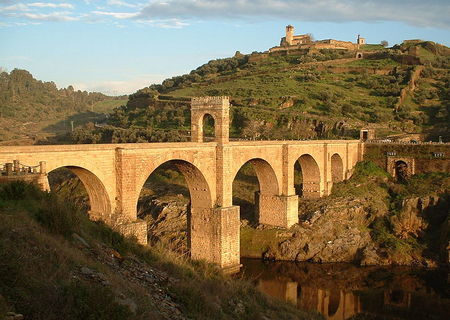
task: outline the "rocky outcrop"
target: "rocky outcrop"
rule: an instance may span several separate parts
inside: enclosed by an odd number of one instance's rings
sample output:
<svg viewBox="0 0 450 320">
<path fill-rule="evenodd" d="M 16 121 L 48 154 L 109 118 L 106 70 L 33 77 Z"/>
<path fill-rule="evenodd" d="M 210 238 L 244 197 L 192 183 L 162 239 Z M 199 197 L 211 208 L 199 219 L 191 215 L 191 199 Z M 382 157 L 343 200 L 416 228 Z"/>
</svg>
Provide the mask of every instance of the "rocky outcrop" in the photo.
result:
<svg viewBox="0 0 450 320">
<path fill-rule="evenodd" d="M 368 212 L 363 201 L 357 200 L 341 200 L 331 205 L 323 207 L 310 214 L 297 226 L 293 227 L 294 232 L 293 237 L 282 242 L 277 249 L 271 249 L 266 255 L 278 260 L 312 261 L 317 262 L 343 262 L 354 261 L 358 253 L 371 243 L 371 237 L 366 227 L 373 218 Z"/>
<path fill-rule="evenodd" d="M 425 230 L 429 227 L 429 222 L 426 220 L 441 222 L 443 211 L 445 211 L 448 205 L 444 198 L 434 195 L 435 196 L 409 198 L 402 201 L 401 209 L 398 214 L 394 215 L 390 219 L 394 232 L 399 238 L 404 239 L 408 238 L 409 236 L 418 237 L 422 236 Z"/>
<path fill-rule="evenodd" d="M 361 265 L 418 265 L 428 267 L 434 267 L 438 266 L 438 260 L 447 261 L 449 256 L 448 235 L 442 227 L 448 217 L 450 205 L 444 197 L 433 195 L 432 196 L 408 198 L 403 200 L 397 214 L 389 215 L 389 208 L 380 208 L 376 213 L 364 199 L 351 200 L 343 199 L 324 205 L 320 208 L 303 216 L 303 221 L 298 225 L 291 228 L 292 236 L 284 240 L 275 247 L 271 247 L 263 254 L 263 258 L 269 260 L 282 260 L 324 262 L 355 262 Z M 390 224 L 392 230 L 391 239 L 401 239 L 413 238 L 418 243 L 423 243 L 422 238 L 427 237 L 427 243 L 416 249 L 395 250 L 383 243 L 378 242 L 372 235 L 371 225 L 376 217 L 385 217 Z M 440 252 L 440 260 L 436 252 Z"/>
<path fill-rule="evenodd" d="M 149 243 L 154 244 L 158 242 L 163 242 L 171 248 L 179 252 L 187 252 L 187 215 L 188 201 L 181 195 L 168 199 L 163 199 L 161 200 L 153 198 L 146 199 L 144 205 L 145 211 L 141 212 L 140 217 L 147 221 L 148 227 L 148 237 Z"/>
</svg>

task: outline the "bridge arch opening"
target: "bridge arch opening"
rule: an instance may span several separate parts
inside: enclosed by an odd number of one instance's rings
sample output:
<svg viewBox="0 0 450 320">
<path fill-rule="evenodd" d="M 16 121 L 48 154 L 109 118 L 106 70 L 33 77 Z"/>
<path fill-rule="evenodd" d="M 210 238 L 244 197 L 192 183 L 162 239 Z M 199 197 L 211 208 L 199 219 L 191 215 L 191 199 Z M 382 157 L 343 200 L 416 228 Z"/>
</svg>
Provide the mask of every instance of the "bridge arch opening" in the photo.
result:
<svg viewBox="0 0 450 320">
<path fill-rule="evenodd" d="M 212 209 L 212 200 L 209 185 L 201 172 L 195 165 L 183 160 L 170 160 L 160 165 L 151 172 L 141 189 L 137 206 L 138 217 L 148 222 L 148 240 L 150 244 L 160 243 L 175 251 L 183 254 L 192 253 L 192 237 L 202 238 L 202 232 L 201 228 L 192 229 L 192 219 L 196 219 Z"/>
<path fill-rule="evenodd" d="M 333 183 L 337 183 L 343 181 L 344 177 L 344 171 L 343 162 L 341 156 L 337 153 L 336 153 L 332 155 L 331 160 L 331 165 L 332 181 Z"/>
<path fill-rule="evenodd" d="M 307 199 L 316 198 L 320 198 L 320 183 L 321 179 L 319 166 L 315 160 L 312 156 L 308 154 L 304 154 L 298 158 L 294 165 L 294 187 L 297 195 Z"/>
<path fill-rule="evenodd" d="M 277 178 L 275 172 L 270 164 L 265 160 L 259 158 L 255 158 L 244 163 L 237 172 L 233 180 L 233 205 L 239 205 L 241 218 L 249 221 L 250 223 L 254 224 L 261 222 L 262 206 L 265 198 L 275 196 L 279 194 L 279 187 Z"/>
<path fill-rule="evenodd" d="M 92 219 L 106 222 L 110 219 L 111 213 L 111 203 L 105 187 L 101 180 L 92 172 L 84 168 L 76 166 L 67 166 L 63 167 L 59 167 L 52 170 L 48 173 L 48 177 L 50 189 L 65 199 L 72 201 L 83 211 L 87 212 Z"/>
</svg>

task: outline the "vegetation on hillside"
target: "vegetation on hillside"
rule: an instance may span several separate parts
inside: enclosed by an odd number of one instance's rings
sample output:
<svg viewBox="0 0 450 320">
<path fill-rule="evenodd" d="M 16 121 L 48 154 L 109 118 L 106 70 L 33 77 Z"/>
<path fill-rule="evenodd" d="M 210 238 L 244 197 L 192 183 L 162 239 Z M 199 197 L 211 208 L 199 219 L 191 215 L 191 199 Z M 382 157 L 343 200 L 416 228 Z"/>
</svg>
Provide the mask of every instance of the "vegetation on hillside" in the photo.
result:
<svg viewBox="0 0 450 320">
<path fill-rule="evenodd" d="M 76 119 L 66 119 L 71 115 L 84 113 L 97 114 L 109 112 L 114 108 L 121 105 L 126 101 L 126 97 L 110 97 L 98 92 L 89 92 L 76 90 L 71 86 L 66 88 L 58 89 L 54 82 L 45 82 L 37 80 L 26 70 L 15 69 L 10 72 L 0 72 L 0 139 L 5 140 L 16 137 L 28 135 L 32 132 L 38 133 L 37 126 L 41 131 L 45 126 L 41 127 L 40 123 L 45 123 L 54 127 L 58 121 L 64 122 L 64 128 L 52 128 L 58 131 L 70 131 L 70 122 Z M 75 126 L 82 124 L 85 121 L 79 116 L 74 122 Z M 22 128 L 29 124 L 33 124 L 32 128 Z"/>
<path fill-rule="evenodd" d="M 54 82 L 44 82 L 34 79 L 32 75 L 26 70 L 14 69 L 9 73 L 3 71 L 0 75 L 0 107 L 1 117 L 12 118 L 18 118 L 28 121 L 37 121 L 45 119 L 54 118 L 63 113 L 74 113 L 93 109 L 97 103 L 107 100 L 111 100 L 111 98 L 103 94 L 95 92 L 77 91 L 71 86 L 62 89 L 58 89 Z"/>
<path fill-rule="evenodd" d="M 0 187 L 0 265 L 0 312 L 5 313 L 9 311 L 24 314 L 26 319 L 215 319 L 317 319 L 315 315 L 306 313 L 280 302 L 272 301 L 256 290 L 250 283 L 225 276 L 214 266 L 201 261 L 193 262 L 172 253 L 160 247 L 143 247 L 120 235 L 101 223 L 92 222 L 74 206 L 52 194 L 41 192 L 34 186 L 17 182 Z"/>
<path fill-rule="evenodd" d="M 163 141 L 183 141 L 190 126 L 189 99 L 194 96 L 228 96 L 232 97 L 231 118 L 231 136 L 235 138 L 254 139 L 293 139 L 356 138 L 361 127 L 368 125 L 378 128 L 379 136 L 405 132 L 431 133 L 435 131 L 444 136 L 450 122 L 449 85 L 450 49 L 432 42 L 410 41 L 387 50 L 382 46 L 371 47 L 363 59 L 354 59 L 354 53 L 341 50 L 320 50 L 284 56 L 261 54 L 243 55 L 238 53 L 232 58 L 213 60 L 186 74 L 168 79 L 161 84 L 142 89 L 130 96 L 126 105 L 116 109 L 108 121 L 110 128 L 99 128 L 93 131 L 80 128 L 84 133 L 97 135 L 97 141 L 106 142 L 119 135 L 128 141 L 155 141 L 161 137 Z M 414 90 L 409 90 L 413 75 L 418 65 L 424 65 L 423 70 L 416 81 Z M 115 133 L 111 135 L 111 130 L 118 132 L 125 128 L 130 135 Z M 87 141 L 74 135 L 74 142 Z"/>
</svg>

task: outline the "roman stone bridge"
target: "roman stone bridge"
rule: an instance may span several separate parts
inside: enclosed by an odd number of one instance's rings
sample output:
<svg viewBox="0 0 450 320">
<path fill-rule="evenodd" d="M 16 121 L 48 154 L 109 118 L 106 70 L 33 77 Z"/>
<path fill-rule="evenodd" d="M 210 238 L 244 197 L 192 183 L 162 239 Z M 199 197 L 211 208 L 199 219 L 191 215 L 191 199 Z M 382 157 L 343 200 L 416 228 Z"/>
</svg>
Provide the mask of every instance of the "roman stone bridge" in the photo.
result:
<svg viewBox="0 0 450 320">
<path fill-rule="evenodd" d="M 360 141 L 347 140 L 339 141 L 229 141 L 229 99 L 225 97 L 192 98 L 191 120 L 192 124 L 192 142 L 182 143 L 144 143 L 122 144 L 23 146 L 0 147 L 0 163 L 10 163 L 7 169 L 11 174 L 20 172 L 20 164 L 40 164 L 40 182 L 43 188 L 48 188 L 48 183 L 44 177 L 53 170 L 64 167 L 69 169 L 78 176 L 83 183 L 89 196 L 90 214 L 93 219 L 104 221 L 124 234 L 136 236 L 141 243 L 147 243 L 147 224 L 137 219 L 137 206 L 140 193 L 146 180 L 155 169 L 168 162 L 173 163 L 185 177 L 190 192 L 191 206 L 188 217 L 189 243 L 192 258 L 211 261 L 225 268 L 239 266 L 239 230 L 240 225 L 239 208 L 232 203 L 232 185 L 237 173 L 244 164 L 251 163 L 257 175 L 260 190 L 257 199 L 259 223 L 287 228 L 298 222 L 298 199 L 294 187 L 294 166 L 297 160 L 301 167 L 303 179 L 302 197 L 315 198 L 330 194 L 333 183 L 349 178 L 356 162 L 362 159 L 363 146 Z M 214 118 L 216 142 L 203 142 L 203 121 L 206 113 Z"/>
</svg>

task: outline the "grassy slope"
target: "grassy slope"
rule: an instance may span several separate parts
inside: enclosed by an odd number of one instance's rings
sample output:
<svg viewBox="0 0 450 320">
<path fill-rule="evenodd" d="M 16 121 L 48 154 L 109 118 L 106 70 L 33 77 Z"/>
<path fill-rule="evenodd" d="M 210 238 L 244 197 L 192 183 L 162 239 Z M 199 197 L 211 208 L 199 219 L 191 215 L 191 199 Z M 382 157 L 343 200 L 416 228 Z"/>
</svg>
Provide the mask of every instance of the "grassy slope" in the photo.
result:
<svg viewBox="0 0 450 320">
<path fill-rule="evenodd" d="M 27 319 L 151 319 L 168 319 L 177 314 L 175 309 L 180 310 L 185 317 L 196 319 L 288 319 L 316 319 L 315 315 L 308 314 L 281 303 L 273 301 L 256 291 L 250 283 L 225 276 L 215 267 L 202 262 L 192 262 L 168 252 L 163 248 L 145 248 L 125 239 L 102 224 L 91 222 L 71 205 L 58 199 L 53 195 L 44 194 L 34 188 L 21 184 L 3 185 L 0 192 L 0 312 L 13 311 L 24 314 Z M 144 286 L 145 275 L 158 278 L 150 287 Z M 137 309 L 134 313 L 120 301 L 133 301 Z M 84 245 L 73 237 L 74 232 L 82 236 L 89 246 Z M 119 262 L 111 259 L 112 250 L 119 251 L 113 255 L 122 257 Z M 83 268 L 90 270 L 88 277 L 83 272 Z"/>
<path fill-rule="evenodd" d="M 176 131 L 175 127 L 189 130 L 190 122 L 188 101 L 190 97 L 210 95 L 215 96 L 224 95 L 232 97 L 230 133 L 232 137 L 260 139 L 288 139 L 357 137 L 360 128 L 369 124 L 378 128 L 379 136 L 440 128 L 446 123 L 448 116 L 445 107 L 448 100 L 448 72 L 450 52 L 446 47 L 428 42 L 403 45 L 390 49 L 384 49 L 379 46 L 367 46 L 367 50 L 376 55 L 357 60 L 352 53 L 335 50 L 321 50 L 310 54 L 282 56 L 271 56 L 256 54 L 248 56 L 238 55 L 232 58 L 213 60 L 185 75 L 165 80 L 161 85 L 153 85 L 131 95 L 126 107 L 117 111 L 110 119 L 111 125 L 131 130 L 141 130 L 148 128 Z M 407 88 L 414 66 L 399 63 L 409 57 L 415 63 L 423 63 L 427 65 L 417 84 L 420 97 L 415 97 L 416 92 L 408 92 L 404 103 L 398 106 L 401 90 Z M 412 46 L 416 49 L 417 57 L 407 55 Z M 423 84 L 433 89 L 421 94 Z M 168 136 L 169 140 L 180 141 L 179 137 Z"/>
</svg>

